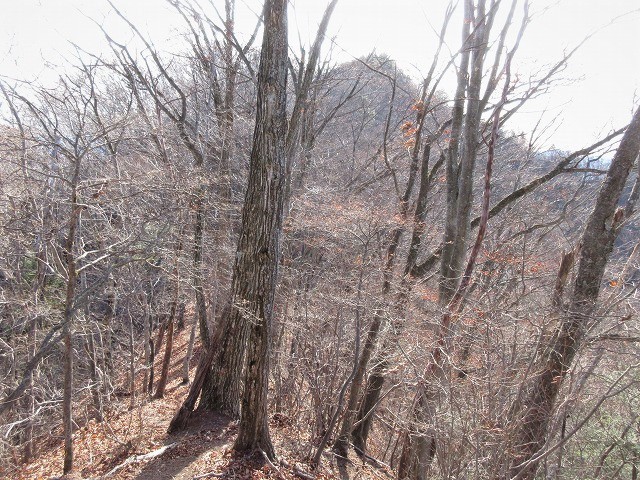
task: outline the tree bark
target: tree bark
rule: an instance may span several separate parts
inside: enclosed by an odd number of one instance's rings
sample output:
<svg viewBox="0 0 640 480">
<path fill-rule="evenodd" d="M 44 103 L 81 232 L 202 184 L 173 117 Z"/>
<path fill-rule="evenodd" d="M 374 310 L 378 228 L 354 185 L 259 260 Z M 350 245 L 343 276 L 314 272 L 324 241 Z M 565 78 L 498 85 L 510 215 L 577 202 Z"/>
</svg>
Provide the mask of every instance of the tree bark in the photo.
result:
<svg viewBox="0 0 640 480">
<path fill-rule="evenodd" d="M 351 384 L 348 404 L 343 417 L 340 433 L 334 443 L 333 450 L 339 457 L 346 458 L 353 428 L 358 412 L 358 405 L 361 395 L 367 367 L 376 344 L 377 339 L 383 320 L 383 312 L 377 310 L 374 314 L 374 318 L 368 332 L 363 349 L 357 364 Z"/>
<path fill-rule="evenodd" d="M 183 373 L 182 384 L 189 384 L 189 376 L 190 364 L 193 352 L 195 340 L 197 324 L 197 320 L 192 326 L 191 329 L 189 341 L 186 354 L 184 359 L 183 366 Z"/>
<path fill-rule="evenodd" d="M 103 415 L 102 394 L 100 386 L 100 379 L 99 379 L 97 366 L 95 344 L 92 333 L 88 333 L 85 345 L 85 353 L 86 351 L 91 383 L 91 393 L 94 411 L 97 421 L 100 422 L 103 420 Z"/>
<path fill-rule="evenodd" d="M 265 26 L 258 78 L 257 111 L 250 165 L 249 182 L 243 210 L 243 220 L 237 252 L 233 286 L 235 309 L 243 308 L 241 321 L 249 328 L 249 341 L 241 415 L 238 436 L 234 445 L 235 450 L 261 450 L 270 460 L 276 457 L 270 438 L 268 424 L 267 400 L 269 369 L 269 339 L 280 256 L 285 182 L 286 93 L 288 52 L 287 27 L 287 0 L 267 0 L 265 4 Z"/>
</svg>

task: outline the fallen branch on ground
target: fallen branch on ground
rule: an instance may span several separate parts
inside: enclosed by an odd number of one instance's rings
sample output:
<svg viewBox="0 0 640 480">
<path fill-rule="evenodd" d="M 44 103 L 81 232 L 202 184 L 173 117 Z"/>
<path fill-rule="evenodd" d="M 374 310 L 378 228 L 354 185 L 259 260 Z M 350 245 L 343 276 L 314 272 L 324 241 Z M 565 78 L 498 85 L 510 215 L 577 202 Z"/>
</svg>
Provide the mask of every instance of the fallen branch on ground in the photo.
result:
<svg viewBox="0 0 640 480">
<path fill-rule="evenodd" d="M 111 470 L 100 478 L 108 478 L 112 476 L 116 473 L 123 468 L 128 465 L 145 461 L 158 457 L 163 454 L 170 449 L 178 445 L 179 443 L 175 442 L 143 455 L 134 455 L 128 458 L 122 463 L 118 465 Z"/>
<path fill-rule="evenodd" d="M 211 477 L 222 478 L 226 476 L 228 474 L 224 473 L 209 472 L 199 475 L 193 477 L 193 480 L 198 480 Z"/>
</svg>

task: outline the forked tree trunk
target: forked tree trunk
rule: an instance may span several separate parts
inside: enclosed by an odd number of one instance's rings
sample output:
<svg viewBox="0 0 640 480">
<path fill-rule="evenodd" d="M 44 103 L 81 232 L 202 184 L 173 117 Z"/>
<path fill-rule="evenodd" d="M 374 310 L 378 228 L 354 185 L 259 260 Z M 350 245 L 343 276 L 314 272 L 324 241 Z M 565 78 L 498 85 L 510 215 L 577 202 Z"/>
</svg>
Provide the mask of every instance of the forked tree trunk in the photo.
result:
<svg viewBox="0 0 640 480">
<path fill-rule="evenodd" d="M 366 455 L 367 446 L 367 441 L 373 422 L 374 413 L 380 399 L 385 381 L 385 378 L 388 367 L 388 359 L 386 356 L 375 364 L 368 378 L 366 383 L 355 421 L 355 426 L 352 432 L 352 439 L 355 451 L 360 455 Z"/>
<path fill-rule="evenodd" d="M 446 382 L 448 373 L 445 367 L 452 327 L 457 321 L 464 307 L 465 299 L 471 285 L 476 262 L 482 246 L 487 229 L 490 209 L 491 183 L 495 149 L 500 123 L 500 112 L 507 101 L 507 97 L 510 87 L 510 67 L 513 56 L 518 43 L 508 55 L 505 66 L 505 81 L 501 99 L 493 112 L 491 135 L 488 145 L 487 160 L 485 171 L 480 223 L 476 238 L 459 284 L 452 298 L 448 300 L 445 312 L 440 323 L 436 344 L 429 358 L 424 380 L 420 385 L 414 403 L 410 429 L 406 433 L 397 477 L 401 480 L 408 479 L 422 480 L 427 478 L 427 470 L 435 456 L 437 444 L 436 429 L 436 415 L 442 387 Z M 484 15 L 483 3 L 478 13 Z M 484 29 L 479 29 L 476 33 L 482 33 Z"/>
<path fill-rule="evenodd" d="M 470 41 L 470 22 L 465 20 L 462 29 L 462 47 L 458 72 L 458 80 L 452 110 L 452 116 L 450 140 L 446 152 L 445 174 L 446 178 L 446 207 L 445 228 L 443 238 L 443 245 L 440 257 L 440 274 L 439 295 L 441 305 L 446 305 L 455 292 L 460 273 L 455 271 L 455 263 L 453 259 L 458 224 L 457 209 L 459 194 L 458 180 L 459 176 L 458 161 L 463 125 L 463 121 L 465 113 L 464 109 L 468 79 L 469 63 L 471 48 L 466 48 Z M 464 18 L 473 19 L 473 0 L 464 0 Z"/>
<path fill-rule="evenodd" d="M 351 383 L 348 403 L 342 421 L 340 433 L 333 446 L 333 450 L 339 457 L 346 458 L 348 453 L 348 448 L 350 443 L 353 426 L 357 416 L 358 410 L 358 403 L 361 396 L 367 366 L 375 348 L 376 342 L 383 320 L 383 312 L 378 309 L 374 314 L 374 318 L 368 332 L 363 349 L 357 364 L 353 379 Z"/>
</svg>

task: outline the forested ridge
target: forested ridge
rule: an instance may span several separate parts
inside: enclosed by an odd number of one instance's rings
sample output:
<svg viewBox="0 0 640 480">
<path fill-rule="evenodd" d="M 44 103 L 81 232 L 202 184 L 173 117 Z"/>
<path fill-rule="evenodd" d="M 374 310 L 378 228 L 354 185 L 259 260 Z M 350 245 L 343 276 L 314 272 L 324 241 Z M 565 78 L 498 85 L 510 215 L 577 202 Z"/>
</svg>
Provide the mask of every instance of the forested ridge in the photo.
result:
<svg viewBox="0 0 640 480">
<path fill-rule="evenodd" d="M 576 151 L 543 148 L 550 129 L 541 122 L 530 132 L 513 131 L 514 115 L 563 81 L 563 72 L 577 50 L 560 51 L 556 61 L 527 76 L 519 72 L 519 49 L 533 20 L 528 0 L 466 0 L 450 4 L 434 33 L 431 67 L 417 81 L 384 52 L 336 62 L 327 32 L 339 0 L 329 0 L 314 37 L 305 46 L 289 32 L 287 0 L 266 0 L 251 32 L 236 32 L 235 1 L 168 0 L 183 36 L 173 52 L 157 48 L 154 41 L 112 3 L 111 9 L 131 38 L 125 43 L 97 21 L 94 29 L 109 45 L 105 52 L 78 51 L 53 85 L 0 77 L 0 473 L 4 478 L 198 478 L 599 479 L 637 479 L 640 466 L 638 285 L 640 262 L 637 203 L 640 192 L 640 105 L 629 104 L 629 122 L 589 139 Z M 444 41 L 450 31 L 459 32 L 457 46 Z"/>
</svg>

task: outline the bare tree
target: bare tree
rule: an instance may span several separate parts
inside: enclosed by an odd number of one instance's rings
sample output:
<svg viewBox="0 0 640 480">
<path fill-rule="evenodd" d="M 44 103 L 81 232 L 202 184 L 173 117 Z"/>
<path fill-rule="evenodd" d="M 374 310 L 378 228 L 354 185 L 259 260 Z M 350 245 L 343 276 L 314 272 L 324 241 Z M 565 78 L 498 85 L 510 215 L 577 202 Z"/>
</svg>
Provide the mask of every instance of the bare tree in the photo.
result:
<svg viewBox="0 0 640 480">
<path fill-rule="evenodd" d="M 518 426 L 513 433 L 514 455 L 509 459 L 508 478 L 529 479 L 534 478 L 547 437 L 549 425 L 558 393 L 578 351 L 583 343 L 587 327 L 598 312 L 598 301 L 604 272 L 615 241 L 624 225 L 625 209 L 632 211 L 635 206 L 629 202 L 626 206 L 619 206 L 620 198 L 633 165 L 640 151 L 640 108 L 638 108 L 624 134 L 614 157 L 611 162 L 605 179 L 583 233 L 577 273 L 567 309 L 549 344 L 545 346 L 537 366 L 537 372 L 526 394 L 514 405 L 511 421 L 518 421 Z"/>
</svg>

